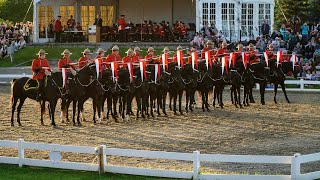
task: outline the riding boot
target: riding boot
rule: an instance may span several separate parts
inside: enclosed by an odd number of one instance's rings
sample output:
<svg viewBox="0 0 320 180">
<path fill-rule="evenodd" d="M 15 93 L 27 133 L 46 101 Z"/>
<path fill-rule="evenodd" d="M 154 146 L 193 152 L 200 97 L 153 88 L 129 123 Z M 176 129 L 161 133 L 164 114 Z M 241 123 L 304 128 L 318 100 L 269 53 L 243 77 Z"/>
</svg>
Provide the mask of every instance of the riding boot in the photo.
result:
<svg viewBox="0 0 320 180">
<path fill-rule="evenodd" d="M 42 101 L 43 96 L 41 95 L 43 95 L 43 91 L 44 81 L 42 80 L 38 80 L 39 82 L 39 86 L 37 90 L 37 95 L 36 100 L 38 103 L 41 99 Z"/>
</svg>

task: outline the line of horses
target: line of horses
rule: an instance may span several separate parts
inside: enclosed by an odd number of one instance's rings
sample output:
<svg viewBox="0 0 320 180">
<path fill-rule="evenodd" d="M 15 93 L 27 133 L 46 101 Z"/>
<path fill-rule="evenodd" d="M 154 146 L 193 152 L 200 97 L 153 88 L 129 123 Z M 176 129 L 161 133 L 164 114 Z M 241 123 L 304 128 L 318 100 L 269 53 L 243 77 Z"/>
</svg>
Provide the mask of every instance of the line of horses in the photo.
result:
<svg viewBox="0 0 320 180">
<path fill-rule="evenodd" d="M 286 99 L 288 103 L 290 102 L 287 96 L 284 83 L 287 72 L 294 72 L 292 62 L 287 62 L 277 65 L 276 59 L 270 59 L 267 67 L 266 63 L 262 62 L 250 65 L 245 68 L 242 62 L 238 62 L 226 72 L 222 73 L 221 64 L 213 64 L 210 68 L 205 61 L 200 61 L 196 69 L 190 64 L 185 64 L 183 68 L 179 67 L 177 63 L 169 63 L 167 67 L 154 64 L 147 65 L 146 70 L 146 78 L 138 66 L 133 66 L 133 78 L 131 78 L 129 70 L 124 68 L 118 69 L 118 77 L 115 79 L 114 72 L 109 68 L 105 69 L 100 72 L 98 77 L 95 63 L 89 64 L 79 70 L 75 76 L 68 73 L 67 87 L 63 87 L 62 72 L 56 72 L 51 75 L 45 77 L 45 86 L 43 90 L 43 98 L 40 102 L 41 112 L 41 123 L 43 126 L 43 115 L 45 111 L 45 102 L 49 102 L 48 107 L 51 121 L 51 125 L 56 126 L 54 114 L 58 100 L 62 99 L 61 108 L 61 112 L 62 123 L 66 117 L 69 122 L 68 109 L 71 104 L 73 108 L 72 115 L 72 121 L 74 125 L 81 125 L 80 116 L 83 116 L 84 104 L 90 97 L 93 101 L 93 123 L 101 123 L 103 119 L 111 120 L 110 116 L 118 123 L 119 116 L 125 121 L 127 117 L 134 114 L 132 110 L 132 102 L 135 97 L 137 105 L 136 117 L 154 117 L 154 110 L 158 116 L 162 114 L 167 115 L 167 94 L 170 98 L 169 107 L 175 114 L 183 114 L 182 101 L 182 97 L 185 91 L 186 100 L 185 109 L 186 112 L 192 111 L 195 103 L 195 94 L 197 90 L 201 96 L 201 107 L 203 111 L 209 111 L 209 93 L 213 92 L 213 99 L 212 104 L 214 108 L 216 103 L 223 109 L 223 92 L 226 85 L 231 85 L 231 101 L 236 107 L 249 106 L 250 103 L 255 103 L 251 92 L 256 82 L 260 84 L 260 88 L 261 104 L 265 104 L 264 98 L 266 85 L 269 83 L 274 83 L 274 102 L 277 103 L 276 98 L 278 84 L 282 87 Z M 26 90 L 24 87 L 28 81 L 33 81 L 28 78 L 22 78 L 12 81 L 11 90 L 11 106 L 12 110 L 11 121 L 11 126 L 14 126 L 14 115 L 17 104 L 17 122 L 21 127 L 20 112 L 26 98 L 35 100 L 37 95 L 37 89 L 32 89 Z M 243 103 L 241 100 L 240 90 L 243 85 L 244 90 Z M 104 110 L 105 101 L 107 101 L 106 114 Z M 159 69 L 161 73 L 156 75 Z"/>
</svg>

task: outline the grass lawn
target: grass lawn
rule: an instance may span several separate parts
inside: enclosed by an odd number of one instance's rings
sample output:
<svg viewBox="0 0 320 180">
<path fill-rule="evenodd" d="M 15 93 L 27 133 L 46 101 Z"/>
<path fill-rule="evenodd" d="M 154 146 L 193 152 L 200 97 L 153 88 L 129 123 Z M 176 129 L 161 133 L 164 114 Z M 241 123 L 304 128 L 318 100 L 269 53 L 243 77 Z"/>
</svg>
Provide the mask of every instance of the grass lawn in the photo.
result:
<svg viewBox="0 0 320 180">
<path fill-rule="evenodd" d="M 31 60 L 37 58 L 37 54 L 41 48 L 42 47 L 27 47 L 23 49 L 16 52 L 15 51 L 14 58 L 14 62 L 12 65 L 8 56 L 4 60 L 0 60 L 0 67 L 10 67 L 18 65 L 25 62 L 27 62 L 21 66 L 28 66 L 32 64 Z M 44 47 L 41 49 L 43 49 L 48 53 L 47 58 L 49 61 L 54 60 L 58 60 L 62 57 L 61 54 L 66 48 L 64 48 L 56 47 L 52 48 Z M 81 52 L 85 49 L 83 48 L 67 48 L 68 49 L 74 54 L 71 55 L 71 59 L 75 62 L 82 56 Z M 129 49 L 125 48 L 120 48 L 120 56 L 122 57 L 127 56 L 125 52 Z M 143 58 L 147 54 L 147 50 L 145 47 L 144 49 L 140 49 L 142 50 L 141 55 Z M 161 54 L 163 49 L 155 49 L 155 55 L 159 55 Z M 90 48 L 91 52 L 95 52 L 92 54 L 92 58 L 94 58 L 96 49 Z M 111 49 L 107 51 L 106 56 L 111 53 Z M 170 49 L 174 51 L 176 50 L 172 49 Z M 186 54 L 186 52 L 183 53 Z"/>
<path fill-rule="evenodd" d="M 16 165 L 10 165 L 0 164 L 0 180 L 48 180 L 46 179 L 54 180 L 58 179 L 59 180 L 93 180 L 97 179 L 102 180 L 118 179 L 141 180 L 155 180 L 160 178 L 156 178 L 140 176 L 135 176 L 115 174 L 104 174 L 103 176 L 99 176 L 97 172 L 76 171 L 70 170 L 64 170 L 47 168 L 33 167 L 29 167 L 25 166 L 20 168 Z"/>
<path fill-rule="evenodd" d="M 27 47 L 14 53 L 14 62 L 15 63 L 11 64 L 10 59 L 11 58 L 7 57 L 3 60 L 0 60 L 0 67 L 8 67 L 15 66 L 24 62 L 29 62 L 25 64 L 22 65 L 25 66 L 31 65 L 32 62 L 30 60 L 37 58 L 37 54 L 41 48 L 42 47 Z M 61 54 L 66 48 L 55 47 L 53 48 L 43 47 L 44 50 L 48 53 L 47 58 L 49 60 L 57 60 L 61 58 L 62 57 Z M 80 57 L 81 53 L 84 49 L 82 48 L 67 48 L 73 53 L 71 57 L 73 59 L 77 59 Z M 91 48 L 92 49 L 89 50 L 94 51 L 96 50 Z"/>
</svg>

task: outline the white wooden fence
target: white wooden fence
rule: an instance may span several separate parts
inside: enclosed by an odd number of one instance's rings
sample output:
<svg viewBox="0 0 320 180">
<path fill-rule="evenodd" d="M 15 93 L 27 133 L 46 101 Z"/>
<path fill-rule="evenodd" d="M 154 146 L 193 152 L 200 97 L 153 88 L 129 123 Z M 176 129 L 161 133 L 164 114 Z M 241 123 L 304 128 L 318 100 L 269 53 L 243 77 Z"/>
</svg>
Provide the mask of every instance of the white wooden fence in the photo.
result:
<svg viewBox="0 0 320 180">
<path fill-rule="evenodd" d="M 320 85 L 320 81 L 314 81 L 301 79 L 299 80 L 286 80 L 285 83 L 287 85 L 299 85 L 299 88 L 286 88 L 287 91 L 302 92 L 320 92 L 320 89 L 318 89 L 306 88 L 306 85 Z M 272 91 L 275 89 L 273 88 L 266 88 L 267 91 Z M 256 84 L 256 89 L 259 90 L 260 88 L 259 84 Z M 282 90 L 281 89 L 279 84 L 278 90 Z"/>
<path fill-rule="evenodd" d="M 55 168 L 77 170 L 94 171 L 101 173 L 109 172 L 114 173 L 160 177 L 194 179 L 216 179 L 227 180 L 231 179 L 248 180 L 252 179 L 257 180 L 288 180 L 313 179 L 320 178 L 320 171 L 313 172 L 305 174 L 301 174 L 300 169 L 301 164 L 311 162 L 320 161 L 320 153 L 305 155 L 296 154 L 293 156 L 272 156 L 250 155 L 231 155 L 209 154 L 202 154 L 198 151 L 194 151 L 193 153 L 181 153 L 171 152 L 151 151 L 124 149 L 108 148 L 104 145 L 97 147 L 74 146 L 26 142 L 22 139 L 15 141 L 0 140 L 0 147 L 18 149 L 18 157 L 10 157 L 0 156 L 0 163 L 9 164 L 18 164 L 20 168 L 24 165 Z M 291 165 L 291 175 L 251 175 L 235 174 L 231 175 L 225 174 L 204 174 L 200 173 L 200 162 L 213 162 L 236 163 L 251 163 L 255 164 L 259 163 L 268 164 L 286 164 Z M 108 165 L 107 156 L 137 157 L 144 158 L 158 159 L 175 160 L 193 162 L 193 171 L 188 172 L 186 171 L 162 170 L 116 166 Z M 61 152 L 78 153 L 96 155 L 97 163 L 85 163 L 61 161 Z M 26 149 L 50 151 L 50 160 L 44 160 L 25 158 L 23 153 Z"/>
</svg>

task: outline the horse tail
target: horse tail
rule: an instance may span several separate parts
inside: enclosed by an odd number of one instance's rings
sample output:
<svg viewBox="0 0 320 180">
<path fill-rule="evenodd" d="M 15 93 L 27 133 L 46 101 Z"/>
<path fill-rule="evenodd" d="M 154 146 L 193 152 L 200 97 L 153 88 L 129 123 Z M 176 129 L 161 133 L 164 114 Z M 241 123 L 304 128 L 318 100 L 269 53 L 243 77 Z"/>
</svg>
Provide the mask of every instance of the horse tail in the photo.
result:
<svg viewBox="0 0 320 180">
<path fill-rule="evenodd" d="M 9 98 L 11 98 L 9 106 L 9 108 L 11 108 L 13 104 L 14 100 L 14 91 L 13 93 L 14 81 L 15 83 L 16 79 L 14 79 L 10 82 L 11 86 L 11 97 Z"/>
</svg>

